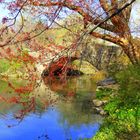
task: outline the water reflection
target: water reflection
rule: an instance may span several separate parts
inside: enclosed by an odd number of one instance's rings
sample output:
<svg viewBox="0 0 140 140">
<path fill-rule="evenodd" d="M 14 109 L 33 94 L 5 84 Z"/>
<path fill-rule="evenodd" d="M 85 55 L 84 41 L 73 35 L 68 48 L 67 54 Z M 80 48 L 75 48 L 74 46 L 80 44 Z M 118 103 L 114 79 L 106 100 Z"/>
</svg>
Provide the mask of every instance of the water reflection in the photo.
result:
<svg viewBox="0 0 140 140">
<path fill-rule="evenodd" d="M 76 140 L 79 138 L 91 138 L 99 128 L 99 124 L 97 123 L 92 123 L 87 125 L 83 123 L 83 124 L 76 126 L 78 125 L 70 125 L 72 126 L 68 127 L 68 122 L 66 121 L 62 125 L 60 121 L 62 116 L 61 115 L 57 109 L 55 109 L 49 108 L 48 111 L 47 111 L 40 116 L 35 114 L 31 114 L 25 117 L 21 124 L 16 126 L 16 127 L 9 128 L 6 124 L 11 124 L 15 123 L 16 120 L 11 119 L 9 120 L 1 119 L 0 122 L 0 130 L 1 128 L 0 134 L 0 138 L 3 140 L 27 140 L 44 139 L 48 137 L 48 139 L 53 140 L 66 140 L 71 138 L 72 140 Z"/>
<path fill-rule="evenodd" d="M 42 83 L 40 87 L 36 88 L 34 92 L 21 95 L 17 95 L 12 91 L 10 92 L 11 89 L 5 88 L 7 93 L 5 95 L 1 89 L 1 96 L 8 100 L 5 101 L 0 99 L 0 140 L 39 140 L 37 139 L 44 140 L 48 139 L 53 140 L 66 140 L 70 139 L 75 140 L 87 138 L 91 138 L 99 129 L 99 125 L 102 119 L 101 116 L 94 114 L 91 104 L 90 99 L 94 97 L 95 90 L 96 86 L 94 82 L 90 77 L 80 77 L 78 78 L 71 78 L 64 82 L 57 79 L 53 81 L 49 81 L 48 79 L 43 80 L 46 85 Z M 6 102 L 10 99 L 15 99 L 15 97 L 20 98 L 20 102 Z"/>
<path fill-rule="evenodd" d="M 52 78 L 54 79 L 49 78 L 45 78 L 44 80 L 44 84 L 45 82 L 46 86 L 50 86 L 48 87 L 53 91 L 57 92 L 58 94 L 59 92 L 61 96 L 63 94 L 64 97 L 69 96 L 67 97 L 72 96 L 80 97 L 82 96 L 84 98 L 90 98 L 91 100 L 91 96 L 93 98 L 95 96 L 96 84 L 92 77 L 90 76 L 81 76 L 79 77 L 74 77 L 61 80 L 57 78 Z"/>
</svg>

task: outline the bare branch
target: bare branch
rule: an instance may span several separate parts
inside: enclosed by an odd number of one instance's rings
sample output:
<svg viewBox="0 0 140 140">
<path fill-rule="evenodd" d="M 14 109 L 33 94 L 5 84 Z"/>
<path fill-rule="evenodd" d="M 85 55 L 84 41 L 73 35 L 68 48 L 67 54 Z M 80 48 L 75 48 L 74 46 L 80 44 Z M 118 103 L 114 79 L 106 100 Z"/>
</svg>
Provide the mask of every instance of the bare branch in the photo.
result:
<svg viewBox="0 0 140 140">
<path fill-rule="evenodd" d="M 108 16 L 109 14 L 109 12 L 111 7 L 108 1 L 109 0 L 99 0 L 100 2 L 100 4 L 103 9 Z"/>
<path fill-rule="evenodd" d="M 103 34 L 95 32 L 91 32 L 90 35 L 94 36 L 94 37 L 102 39 L 113 43 L 118 45 L 123 46 L 124 44 L 121 39 L 121 38 L 115 36 L 114 38 L 112 35 L 107 34 Z"/>
<path fill-rule="evenodd" d="M 61 6 L 69 8 L 69 9 L 77 12 L 84 17 L 82 18 L 86 20 L 87 23 L 87 21 L 90 22 L 94 23 L 96 25 L 101 22 L 103 21 L 99 18 L 96 18 L 96 19 L 89 15 L 89 13 L 87 13 L 79 6 L 73 5 L 72 3 L 68 2 L 62 2 L 58 1 L 60 2 L 51 2 L 43 4 L 41 3 L 37 5 L 35 3 L 31 3 L 32 5 L 37 6 L 47 7 L 54 6 Z M 100 25 L 100 28 L 102 28 L 112 32 L 114 32 L 114 26 L 110 24 L 104 24 Z"/>
</svg>

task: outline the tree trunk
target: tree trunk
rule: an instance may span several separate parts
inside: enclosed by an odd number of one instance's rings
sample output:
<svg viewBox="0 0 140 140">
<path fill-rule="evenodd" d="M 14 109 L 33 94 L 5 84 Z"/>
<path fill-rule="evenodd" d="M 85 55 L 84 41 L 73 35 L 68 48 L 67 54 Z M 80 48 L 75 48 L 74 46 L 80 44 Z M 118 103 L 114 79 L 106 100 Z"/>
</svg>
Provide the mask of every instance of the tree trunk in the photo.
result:
<svg viewBox="0 0 140 140">
<path fill-rule="evenodd" d="M 123 50 L 128 57 L 132 63 L 133 64 L 135 64 L 140 65 L 140 41 L 132 40 L 134 39 L 127 39 L 129 38 L 123 40 L 124 44 L 124 45 L 121 46 Z"/>
</svg>

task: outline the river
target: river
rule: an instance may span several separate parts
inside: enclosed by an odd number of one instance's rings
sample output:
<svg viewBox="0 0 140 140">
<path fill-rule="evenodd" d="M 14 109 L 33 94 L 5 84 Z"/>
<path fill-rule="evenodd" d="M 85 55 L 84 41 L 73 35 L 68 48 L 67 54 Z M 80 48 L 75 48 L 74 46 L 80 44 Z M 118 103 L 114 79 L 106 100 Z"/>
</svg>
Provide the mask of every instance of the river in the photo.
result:
<svg viewBox="0 0 140 140">
<path fill-rule="evenodd" d="M 38 87 L 31 93 L 20 95 L 20 102 L 15 101 L 19 97 L 9 88 L 7 83 L 3 81 L 0 81 L 1 86 L 0 91 L 1 94 L 0 99 L 0 140 L 75 140 L 92 138 L 96 133 L 99 129 L 100 125 L 102 121 L 102 116 L 98 115 L 93 112 L 91 99 L 95 97 L 96 84 L 91 76 L 80 76 L 82 77 L 69 78 L 64 82 L 56 78 L 51 81 L 46 78 L 39 87 Z M 19 82 L 15 83 L 19 85 Z"/>
</svg>

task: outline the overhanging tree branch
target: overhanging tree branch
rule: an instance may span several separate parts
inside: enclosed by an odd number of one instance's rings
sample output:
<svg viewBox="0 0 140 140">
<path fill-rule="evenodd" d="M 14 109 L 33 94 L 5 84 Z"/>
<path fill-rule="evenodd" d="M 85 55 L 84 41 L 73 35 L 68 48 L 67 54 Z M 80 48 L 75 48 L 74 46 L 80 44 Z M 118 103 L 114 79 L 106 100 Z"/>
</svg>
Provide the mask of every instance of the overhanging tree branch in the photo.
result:
<svg viewBox="0 0 140 140">
<path fill-rule="evenodd" d="M 110 19 L 114 17 L 115 16 L 120 13 L 126 8 L 136 1 L 137 0 L 132 0 L 131 2 L 127 3 L 121 8 L 119 9 L 111 15 L 104 19 L 102 22 L 98 23 L 98 25 L 97 25 L 88 32 L 88 34 L 93 32 L 93 31 L 99 27 L 100 27 L 100 25 L 104 24 L 106 22 Z"/>
<path fill-rule="evenodd" d="M 84 19 L 89 22 L 91 22 L 96 25 L 101 22 L 102 22 L 102 19 L 98 18 L 94 18 L 83 10 L 80 6 L 73 5 L 72 3 L 68 2 L 64 2 L 58 1 L 60 2 L 51 2 L 43 4 L 41 3 L 35 4 L 37 3 L 32 2 L 29 4 L 33 4 L 31 5 L 36 6 L 48 7 L 55 6 L 62 6 L 74 11 L 78 12 L 83 18 Z M 100 28 L 105 29 L 109 31 L 114 32 L 114 26 L 110 24 L 102 24 L 101 23 Z"/>
</svg>

